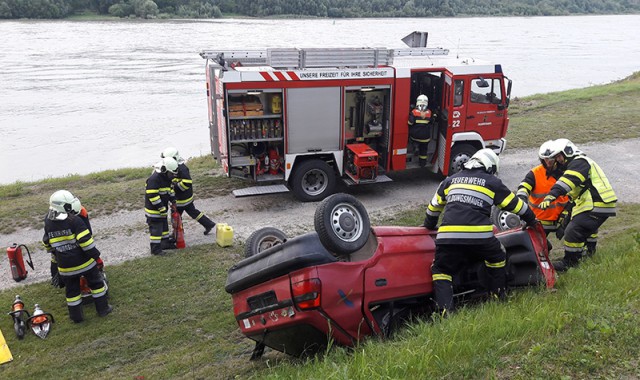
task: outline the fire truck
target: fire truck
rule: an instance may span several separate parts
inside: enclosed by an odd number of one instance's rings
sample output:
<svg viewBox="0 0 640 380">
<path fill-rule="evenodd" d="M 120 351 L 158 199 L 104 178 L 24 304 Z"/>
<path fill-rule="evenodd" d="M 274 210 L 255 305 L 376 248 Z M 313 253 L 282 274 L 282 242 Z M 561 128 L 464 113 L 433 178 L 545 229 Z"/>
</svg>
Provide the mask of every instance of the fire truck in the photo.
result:
<svg viewBox="0 0 640 380">
<path fill-rule="evenodd" d="M 501 65 L 475 59 L 453 58 L 444 48 L 427 48 L 427 32 L 413 32 L 402 39 L 408 48 L 273 48 L 262 50 L 206 50 L 199 53 L 206 61 L 206 72 L 209 126 L 212 153 L 228 176 L 249 179 L 258 185 L 233 191 L 236 196 L 292 191 L 300 201 L 318 201 L 331 194 L 339 180 L 350 186 L 391 181 L 387 173 L 415 169 L 418 175 L 426 170 L 444 175 L 455 173 L 478 149 L 491 148 L 498 154 L 505 150 L 511 82 L 504 74 Z M 417 145 L 409 136 L 409 116 L 418 95 L 426 95 L 432 115 L 426 169 L 419 170 Z"/>
</svg>

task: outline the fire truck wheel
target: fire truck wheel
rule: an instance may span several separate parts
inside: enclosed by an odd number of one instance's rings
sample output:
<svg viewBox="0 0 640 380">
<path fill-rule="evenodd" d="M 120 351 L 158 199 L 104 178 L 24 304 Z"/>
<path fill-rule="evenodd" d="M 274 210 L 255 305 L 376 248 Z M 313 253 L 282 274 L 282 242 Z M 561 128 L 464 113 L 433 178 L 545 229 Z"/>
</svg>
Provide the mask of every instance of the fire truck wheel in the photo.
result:
<svg viewBox="0 0 640 380">
<path fill-rule="evenodd" d="M 290 185 L 296 198 L 303 202 L 316 201 L 321 200 L 333 192 L 336 180 L 334 172 L 332 168 L 324 161 L 315 159 L 301 162 L 292 175 L 290 181 Z"/>
<path fill-rule="evenodd" d="M 471 157 L 477 150 L 473 145 L 469 144 L 461 143 L 456 143 L 452 149 L 450 158 L 449 175 L 456 173 L 464 168 L 463 166 Z"/>
<path fill-rule="evenodd" d="M 288 239 L 285 233 L 278 229 L 273 227 L 264 227 L 253 232 L 248 238 L 245 244 L 244 254 L 246 258 L 250 257 L 275 246 L 282 244 Z"/>
<path fill-rule="evenodd" d="M 354 197 L 348 194 L 342 193 L 337 193 L 326 198 L 319 204 L 315 212 L 314 219 L 315 229 L 319 236 L 321 242 L 327 250 L 338 255 L 343 255 L 352 253 L 363 247 L 367 241 L 371 232 L 369 216 L 363 204 Z"/>
<path fill-rule="evenodd" d="M 521 227 L 524 223 L 517 214 L 502 210 L 495 206 L 492 208 L 491 217 L 492 223 L 497 227 L 499 231 L 504 231 L 512 229 Z"/>
</svg>

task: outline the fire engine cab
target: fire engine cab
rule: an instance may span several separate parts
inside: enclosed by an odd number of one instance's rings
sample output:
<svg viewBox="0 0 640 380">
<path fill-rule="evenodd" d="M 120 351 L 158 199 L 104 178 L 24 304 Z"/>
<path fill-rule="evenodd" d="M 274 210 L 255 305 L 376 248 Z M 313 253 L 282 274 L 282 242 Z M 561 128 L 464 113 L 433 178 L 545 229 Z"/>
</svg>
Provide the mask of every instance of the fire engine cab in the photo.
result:
<svg viewBox="0 0 640 380">
<path fill-rule="evenodd" d="M 350 186 L 390 181 L 389 172 L 418 168 L 418 146 L 409 135 L 409 116 L 419 95 L 427 95 L 432 117 L 425 127 L 430 128 L 426 170 L 447 175 L 456 172 L 478 149 L 491 148 L 498 154 L 505 150 L 511 82 L 503 73 L 501 65 L 449 56 L 445 48 L 427 48 L 427 32 L 415 32 L 402 39 L 410 47 L 400 49 L 378 48 L 275 48 L 263 50 L 202 51 L 200 55 L 206 60 L 208 111 L 212 153 L 228 176 L 249 179 L 263 185 L 233 191 L 239 196 L 291 191 L 302 201 L 318 201 L 332 193 L 338 179 Z"/>
</svg>

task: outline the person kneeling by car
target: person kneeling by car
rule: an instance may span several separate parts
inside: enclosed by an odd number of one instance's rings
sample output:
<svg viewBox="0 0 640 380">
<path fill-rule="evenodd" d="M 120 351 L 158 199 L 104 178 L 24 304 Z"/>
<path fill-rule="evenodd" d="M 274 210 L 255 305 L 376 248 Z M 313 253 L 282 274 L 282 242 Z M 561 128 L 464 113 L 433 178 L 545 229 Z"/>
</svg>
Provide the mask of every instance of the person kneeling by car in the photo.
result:
<svg viewBox="0 0 640 380">
<path fill-rule="evenodd" d="M 506 298 L 506 252 L 500 241 L 494 236 L 490 213 L 493 205 L 518 215 L 530 226 L 535 226 L 538 222 L 528 205 L 507 188 L 495 175 L 499 166 L 499 157 L 490 149 L 480 149 L 464 165 L 464 169 L 442 181 L 427 208 L 424 226 L 432 231 L 436 229 L 440 213 L 445 212 L 435 241 L 436 247 L 435 257 L 431 269 L 437 311 L 442 315 L 453 310 L 453 274 L 458 272 L 465 259 L 470 258 L 483 259 L 487 270 L 489 281 L 488 288 L 491 294 L 501 299 Z"/>
</svg>

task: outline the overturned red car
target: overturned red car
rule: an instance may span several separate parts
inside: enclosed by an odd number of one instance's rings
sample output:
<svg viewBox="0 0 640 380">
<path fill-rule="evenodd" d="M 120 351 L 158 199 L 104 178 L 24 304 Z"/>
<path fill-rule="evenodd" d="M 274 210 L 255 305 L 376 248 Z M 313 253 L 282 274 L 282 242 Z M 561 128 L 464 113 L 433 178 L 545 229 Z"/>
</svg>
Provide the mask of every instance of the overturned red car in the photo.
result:
<svg viewBox="0 0 640 380">
<path fill-rule="evenodd" d="M 287 240 L 283 233 L 273 227 L 255 231 L 247 241 L 244 259 L 229 270 L 225 290 L 232 295 L 234 315 L 243 334 L 257 343 L 251 359 L 259 358 L 267 347 L 295 356 L 309 355 L 325 349 L 329 343 L 352 346 L 366 336 L 377 335 L 388 336 L 393 328 L 413 315 L 432 312 L 433 306 L 433 291 L 430 267 L 434 258 L 436 232 L 420 227 L 385 226 L 372 228 L 365 208 L 356 198 L 347 194 L 334 194 L 320 203 L 314 217 L 315 231 Z M 508 283 L 511 288 L 542 285 L 552 288 L 555 282 L 555 272 L 549 260 L 545 234 L 542 229 L 518 228 L 495 234 L 507 250 Z M 471 262 L 453 278 L 456 297 L 466 299 L 480 297 L 487 294 L 484 265 L 479 262 Z"/>
</svg>

